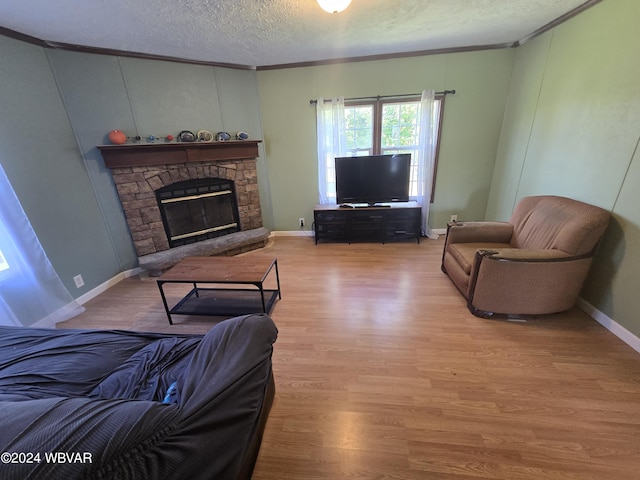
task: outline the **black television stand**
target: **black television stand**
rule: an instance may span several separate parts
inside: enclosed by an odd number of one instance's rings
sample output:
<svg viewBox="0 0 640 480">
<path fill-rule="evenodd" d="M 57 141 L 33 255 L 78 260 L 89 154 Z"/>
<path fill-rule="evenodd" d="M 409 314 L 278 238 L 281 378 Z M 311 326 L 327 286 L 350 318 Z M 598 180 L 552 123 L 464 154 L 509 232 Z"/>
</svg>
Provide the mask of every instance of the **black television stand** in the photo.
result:
<svg viewBox="0 0 640 480">
<path fill-rule="evenodd" d="M 412 239 L 419 243 L 421 231 L 421 207 L 415 202 L 406 202 L 370 206 L 365 204 L 317 205 L 314 209 L 314 231 L 316 244 L 321 240 L 339 241 L 351 243 L 357 241 L 377 241 L 384 242 Z"/>
</svg>

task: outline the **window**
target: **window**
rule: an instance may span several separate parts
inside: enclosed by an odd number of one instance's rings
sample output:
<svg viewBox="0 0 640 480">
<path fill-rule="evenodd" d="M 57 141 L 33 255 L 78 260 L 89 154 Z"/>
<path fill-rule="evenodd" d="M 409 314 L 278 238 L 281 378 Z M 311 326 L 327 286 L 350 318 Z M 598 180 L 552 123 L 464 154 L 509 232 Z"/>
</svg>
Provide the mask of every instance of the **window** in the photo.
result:
<svg viewBox="0 0 640 480">
<path fill-rule="evenodd" d="M 358 156 L 399 153 L 410 153 L 412 158 L 412 168 L 410 184 L 410 196 L 422 209 L 422 234 L 430 238 L 437 238 L 428 224 L 430 205 L 433 201 L 445 94 L 456 93 L 453 89 L 437 93 L 432 89 L 426 89 L 418 96 L 376 97 L 367 101 L 362 98 L 345 102 L 343 97 L 325 99 L 321 97 L 311 103 L 316 103 L 316 116 L 318 167 L 318 196 L 320 204 L 335 204 L 337 199 L 335 180 L 335 158 L 347 155 Z"/>
<path fill-rule="evenodd" d="M 4 271 L 9 269 L 10 267 L 1 249 L 0 252 L 0 272 Z"/>
<path fill-rule="evenodd" d="M 410 191 L 412 197 L 417 196 L 417 165 L 418 141 L 419 129 L 418 129 L 420 97 L 413 97 L 406 100 L 376 100 L 367 102 L 345 101 L 344 115 L 345 119 L 346 148 L 347 154 L 352 156 L 401 153 L 412 153 L 412 169 Z M 438 155 L 438 146 L 440 139 L 440 124 L 444 102 L 442 96 L 437 96 L 434 112 L 434 125 L 438 125 L 436 151 L 432 179 L 432 185 L 435 178 Z M 334 167 L 331 162 L 327 166 L 327 179 L 335 178 Z M 433 190 L 430 197 L 433 202 Z"/>
<path fill-rule="evenodd" d="M 45 253 L 0 163 L 0 325 L 47 327 L 53 327 L 57 322 L 69 319 L 83 310 L 71 296 L 62 283 Z"/>
<path fill-rule="evenodd" d="M 13 253 L 15 250 L 14 244 L 5 226 L 1 214 L 0 217 L 0 283 L 1 283 L 13 276 L 17 273 L 17 270 Z M 0 297 L 2 294 L 0 289 L 0 291 Z"/>
</svg>

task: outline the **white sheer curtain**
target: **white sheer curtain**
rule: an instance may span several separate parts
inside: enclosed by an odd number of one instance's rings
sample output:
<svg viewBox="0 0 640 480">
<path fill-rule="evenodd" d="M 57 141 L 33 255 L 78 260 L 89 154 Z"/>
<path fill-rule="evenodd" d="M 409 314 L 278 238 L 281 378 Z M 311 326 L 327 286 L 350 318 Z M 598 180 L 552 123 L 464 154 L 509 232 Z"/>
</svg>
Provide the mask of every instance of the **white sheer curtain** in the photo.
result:
<svg viewBox="0 0 640 480">
<path fill-rule="evenodd" d="M 56 323 L 69 319 L 85 310 L 70 295 L 55 272 L 19 202 L 1 166 L 0 167 L 0 325 L 30 326 L 37 327 L 53 327 Z"/>
<path fill-rule="evenodd" d="M 319 199 L 320 204 L 336 203 L 335 166 L 335 158 L 346 154 L 346 143 L 344 109 L 344 97 L 326 100 L 320 96 L 316 103 L 317 125 L 318 165 Z"/>
<path fill-rule="evenodd" d="M 437 141 L 437 124 L 438 120 L 435 101 L 435 91 L 431 89 L 422 92 L 419 110 L 418 136 L 417 175 L 417 196 L 416 200 L 422 209 L 422 234 L 429 238 L 435 239 L 439 236 L 433 232 L 428 223 L 431 194 L 433 186 L 432 180 L 435 158 L 435 149 Z"/>
</svg>

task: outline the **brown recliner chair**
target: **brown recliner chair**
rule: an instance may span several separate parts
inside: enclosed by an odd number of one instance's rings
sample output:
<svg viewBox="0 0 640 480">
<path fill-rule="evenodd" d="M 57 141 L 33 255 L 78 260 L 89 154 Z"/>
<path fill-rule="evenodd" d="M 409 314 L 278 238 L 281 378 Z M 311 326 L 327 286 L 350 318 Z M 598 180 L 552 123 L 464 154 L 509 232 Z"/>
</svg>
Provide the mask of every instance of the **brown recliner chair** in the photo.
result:
<svg viewBox="0 0 640 480">
<path fill-rule="evenodd" d="M 601 208 L 571 199 L 557 196 L 523 197 L 516 206 L 509 222 L 456 222 L 449 224 L 442 259 L 442 269 L 466 298 L 469 310 L 476 316 L 487 318 L 495 314 L 519 315 L 555 313 L 569 309 L 575 304 L 599 242 L 608 225 L 610 213 Z"/>
</svg>

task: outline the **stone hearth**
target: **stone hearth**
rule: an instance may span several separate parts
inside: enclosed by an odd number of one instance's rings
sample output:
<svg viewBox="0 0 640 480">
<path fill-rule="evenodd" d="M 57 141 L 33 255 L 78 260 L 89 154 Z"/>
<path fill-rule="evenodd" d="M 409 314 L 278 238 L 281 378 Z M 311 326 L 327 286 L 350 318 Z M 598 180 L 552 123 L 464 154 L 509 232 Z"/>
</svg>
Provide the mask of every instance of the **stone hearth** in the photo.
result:
<svg viewBox="0 0 640 480">
<path fill-rule="evenodd" d="M 166 269 L 174 265 L 187 256 L 209 256 L 218 255 L 233 256 L 263 247 L 267 244 L 270 233 L 268 229 L 262 227 L 254 229 L 233 233 L 219 237 L 205 240 L 191 244 L 176 247 L 163 251 L 139 257 L 140 267 L 147 271 L 150 276 L 159 276 Z"/>
</svg>

